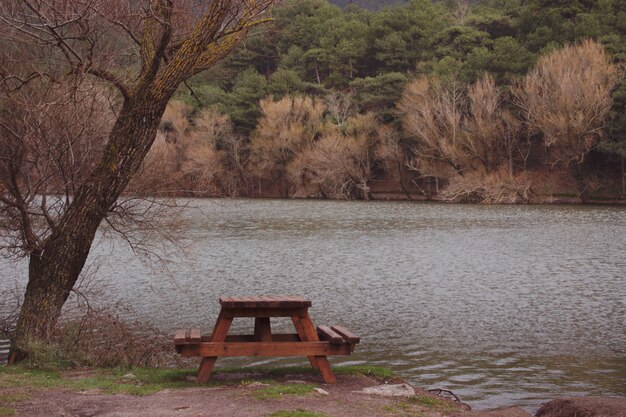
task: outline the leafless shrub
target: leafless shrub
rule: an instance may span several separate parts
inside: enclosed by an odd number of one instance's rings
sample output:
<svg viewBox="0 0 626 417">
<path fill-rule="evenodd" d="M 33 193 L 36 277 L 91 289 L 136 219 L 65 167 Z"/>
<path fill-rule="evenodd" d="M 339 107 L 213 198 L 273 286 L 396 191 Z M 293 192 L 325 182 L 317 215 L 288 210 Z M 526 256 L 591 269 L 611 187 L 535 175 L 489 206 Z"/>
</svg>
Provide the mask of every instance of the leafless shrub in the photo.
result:
<svg viewBox="0 0 626 417">
<path fill-rule="evenodd" d="M 453 82 L 449 85 L 445 86 L 436 80 L 430 80 L 424 76 L 406 85 L 403 95 L 397 105 L 402 115 L 402 119 L 404 130 L 416 139 L 416 144 L 413 148 L 414 161 L 412 167 L 418 170 L 424 175 L 436 177 L 449 178 L 462 169 L 463 154 L 461 152 L 462 128 L 464 109 L 464 97 L 462 89 L 458 82 Z"/>
<path fill-rule="evenodd" d="M 502 113 L 502 96 L 496 87 L 494 78 L 487 74 L 475 83 L 468 86 L 467 95 L 469 103 L 467 116 L 464 121 L 464 132 L 462 136 L 462 147 L 468 159 L 480 161 L 484 170 L 488 171 L 498 166 L 502 161 L 503 154 L 502 137 L 504 120 Z"/>
<path fill-rule="evenodd" d="M 442 191 L 440 196 L 444 201 L 471 203 L 496 204 L 518 204 L 531 203 L 536 201 L 536 196 L 533 191 L 531 182 L 522 176 L 514 178 L 510 177 L 504 172 L 497 172 L 486 174 L 474 172 L 462 176 L 460 175 L 453 177 L 446 188 Z"/>
<path fill-rule="evenodd" d="M 102 303 L 104 290 L 94 278 L 96 270 L 86 270 L 73 292 L 73 294 L 64 307 L 62 316 L 47 343 L 32 342 L 29 348 L 29 363 L 41 366 L 57 365 L 74 367 L 79 366 L 102 367 L 133 366 L 161 366 L 177 363 L 178 359 L 172 347 L 171 338 L 163 334 L 149 324 L 137 319 L 133 310 L 122 303 Z M 4 307 L 0 314 L 0 339 L 12 339 L 22 298 L 23 289 L 18 286 L 0 293 L 0 304 Z"/>
<path fill-rule="evenodd" d="M 139 173 L 130 186 L 131 192 L 137 194 L 148 194 L 161 196 L 190 195 L 211 196 L 234 195 L 242 188 L 245 160 L 242 151 L 242 139 L 234 132 L 229 118 L 213 109 L 207 109 L 191 120 L 190 109 L 183 102 L 172 101 L 166 109 L 160 131 L 154 144 L 146 158 Z"/>
<path fill-rule="evenodd" d="M 14 287 L 0 291 L 0 339 L 9 340 L 16 326 L 22 301 L 23 288 L 16 284 Z"/>
</svg>

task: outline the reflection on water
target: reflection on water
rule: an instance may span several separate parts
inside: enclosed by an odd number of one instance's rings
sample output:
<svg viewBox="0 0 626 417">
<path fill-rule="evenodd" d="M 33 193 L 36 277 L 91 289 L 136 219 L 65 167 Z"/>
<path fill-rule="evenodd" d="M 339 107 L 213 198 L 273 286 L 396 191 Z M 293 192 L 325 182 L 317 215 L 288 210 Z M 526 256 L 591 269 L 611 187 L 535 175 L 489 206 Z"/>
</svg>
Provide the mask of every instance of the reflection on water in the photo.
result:
<svg viewBox="0 0 626 417">
<path fill-rule="evenodd" d="M 626 209 L 609 207 L 472 206 L 414 203 L 247 200 L 197 200 L 189 211 L 190 257 L 170 264 L 171 277 L 136 260 L 121 243 L 113 246 L 114 253 L 99 270 L 118 296 L 168 332 L 176 327 L 198 325 L 208 332 L 218 312 L 218 295 L 295 293 L 313 299 L 312 316 L 317 324 L 344 324 L 364 337 L 354 356 L 332 359 L 336 363 L 372 363 L 388 366 L 417 385 L 451 389 L 477 409 L 513 403 L 531 408 L 555 396 L 591 394 L 626 395 L 626 257 Z M 103 242 L 93 254 L 106 255 L 112 246 Z M 283 359 L 267 359 L 264 363 L 292 363 Z M 251 323 L 241 322 L 234 327 L 240 330 Z M 289 323 L 283 321 L 278 327 L 289 329 Z"/>
</svg>

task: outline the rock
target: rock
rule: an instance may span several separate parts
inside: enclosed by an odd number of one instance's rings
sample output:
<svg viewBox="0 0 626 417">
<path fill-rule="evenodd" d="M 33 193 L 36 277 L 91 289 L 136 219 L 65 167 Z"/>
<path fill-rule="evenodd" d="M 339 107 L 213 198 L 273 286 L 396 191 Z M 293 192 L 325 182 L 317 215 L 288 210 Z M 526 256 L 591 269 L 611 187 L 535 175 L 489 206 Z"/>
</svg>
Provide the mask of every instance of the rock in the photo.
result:
<svg viewBox="0 0 626 417">
<path fill-rule="evenodd" d="M 193 382 L 195 383 L 197 381 L 197 377 L 196 376 L 192 376 L 190 375 L 185 377 L 185 380 L 189 382 Z"/>
<path fill-rule="evenodd" d="M 314 388 L 315 391 L 320 394 L 325 395 L 329 395 L 329 393 L 323 389 L 319 388 Z"/>
<path fill-rule="evenodd" d="M 121 383 L 130 384 L 139 384 L 140 382 L 138 378 L 132 373 L 128 373 L 126 374 L 120 378 L 119 382 Z"/>
<path fill-rule="evenodd" d="M 297 380 L 293 379 L 295 380 L 290 380 L 284 381 L 288 384 L 307 384 L 307 381 L 303 380 Z"/>
<path fill-rule="evenodd" d="M 257 387 L 264 386 L 268 386 L 271 384 L 263 383 L 258 381 L 254 381 L 249 384 L 246 385 L 249 387 Z"/>
<path fill-rule="evenodd" d="M 541 407 L 535 416 L 539 417 L 626 417 L 626 398 L 614 397 L 580 397 L 578 398 L 562 398 L 551 401 Z"/>
<path fill-rule="evenodd" d="M 482 411 L 464 412 L 452 415 L 452 417 L 532 417 L 532 415 L 526 412 L 522 409 L 517 407 L 509 407 L 505 408 L 502 408 L 491 410 Z"/>
<path fill-rule="evenodd" d="M 360 391 L 361 393 L 371 395 L 377 395 L 389 397 L 411 397 L 416 395 L 414 388 L 407 384 L 384 384 L 379 386 L 367 387 Z"/>
</svg>

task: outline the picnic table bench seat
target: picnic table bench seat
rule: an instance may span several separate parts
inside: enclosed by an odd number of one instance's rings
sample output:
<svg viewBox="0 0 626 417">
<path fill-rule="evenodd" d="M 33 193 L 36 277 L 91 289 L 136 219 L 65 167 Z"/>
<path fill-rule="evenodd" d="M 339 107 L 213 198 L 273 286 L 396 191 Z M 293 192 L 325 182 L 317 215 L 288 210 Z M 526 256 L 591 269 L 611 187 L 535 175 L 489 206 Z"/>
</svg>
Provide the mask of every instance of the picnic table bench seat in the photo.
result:
<svg viewBox="0 0 626 417">
<path fill-rule="evenodd" d="M 320 370 L 326 383 L 332 383 L 336 381 L 326 357 L 328 355 L 350 355 L 354 350 L 356 344 L 360 342 L 360 338 L 346 328 L 339 325 L 314 327 L 307 312 L 312 302 L 296 296 L 265 296 L 261 297 L 220 297 L 219 301 L 222 307 L 215 326 L 211 335 L 202 335 L 200 329 L 184 329 L 176 331 L 174 341 L 176 351 L 186 357 L 198 356 L 203 358 L 198 374 L 197 382 L 202 383 L 208 381 L 217 357 L 225 356 L 307 356 L 313 368 Z M 255 317 L 254 335 L 227 335 L 231 323 L 234 317 Z M 297 333 L 289 334 L 271 334 L 270 317 L 291 317 Z"/>
</svg>

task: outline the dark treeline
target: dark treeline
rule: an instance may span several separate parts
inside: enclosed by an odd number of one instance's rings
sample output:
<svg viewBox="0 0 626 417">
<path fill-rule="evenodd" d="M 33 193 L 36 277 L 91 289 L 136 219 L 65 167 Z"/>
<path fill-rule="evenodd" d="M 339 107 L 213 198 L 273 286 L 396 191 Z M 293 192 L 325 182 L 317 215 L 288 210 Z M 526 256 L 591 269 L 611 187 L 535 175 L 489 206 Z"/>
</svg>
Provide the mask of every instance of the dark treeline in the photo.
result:
<svg viewBox="0 0 626 417">
<path fill-rule="evenodd" d="M 384 193 L 468 201 L 533 201 L 537 196 L 614 197 L 624 193 L 623 157 L 626 153 L 626 85 L 620 65 L 626 56 L 626 1 L 487 0 L 472 2 L 415 0 L 372 12 L 351 4 L 342 9 L 324 0 L 288 0 L 274 10 L 275 23 L 263 28 L 225 61 L 189 81 L 178 93 L 162 122 L 162 135 L 135 186 L 162 192 L 185 190 L 205 195 L 291 196 L 341 198 L 368 198 Z M 543 106 L 544 119 L 534 113 Z M 607 92 L 600 97 L 590 90 Z"/>
</svg>

